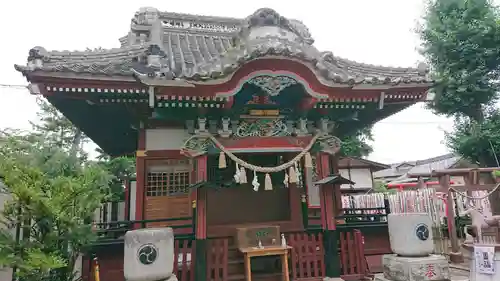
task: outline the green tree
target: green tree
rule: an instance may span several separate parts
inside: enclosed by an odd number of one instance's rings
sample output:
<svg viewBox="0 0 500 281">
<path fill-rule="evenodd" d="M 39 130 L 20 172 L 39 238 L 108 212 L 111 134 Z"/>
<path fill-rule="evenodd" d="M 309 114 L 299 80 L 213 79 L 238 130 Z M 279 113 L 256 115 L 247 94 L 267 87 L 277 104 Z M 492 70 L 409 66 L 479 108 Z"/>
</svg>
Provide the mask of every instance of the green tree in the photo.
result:
<svg viewBox="0 0 500 281">
<path fill-rule="evenodd" d="M 40 96 L 37 100 L 39 107 L 39 111 L 37 114 L 38 120 L 31 123 L 33 130 L 32 135 L 37 136 L 44 139 L 47 144 L 60 148 L 66 151 L 70 151 L 82 159 L 82 161 L 87 161 L 88 153 L 84 150 L 84 145 L 90 142 L 90 139 L 77 127 L 51 104 Z M 112 196 L 107 199 L 114 202 L 124 200 L 123 180 L 135 176 L 135 159 L 130 157 L 124 157 L 110 158 L 101 148 L 96 148 L 97 158 L 97 164 L 114 176 L 111 185 Z"/>
<path fill-rule="evenodd" d="M 94 212 L 104 202 L 116 202 L 124 199 L 123 179 L 135 174 L 134 159 L 122 157 L 111 158 L 101 151 L 97 160 L 89 160 L 82 144 L 89 142 L 88 138 L 54 107 L 41 97 L 38 101 L 40 108 L 37 121 L 33 123 L 33 131 L 28 133 L 15 130 L 6 130 L 0 133 L 0 174 L 6 188 L 5 192 L 9 193 L 12 198 L 6 205 L 0 223 L 10 227 L 10 230 L 0 230 L 0 264 L 17 268 L 17 274 L 24 281 L 44 280 L 63 281 L 73 280 L 73 268 L 79 254 L 89 247 L 96 237 L 91 228 Z M 12 228 L 22 229 L 22 238 L 12 232 Z"/>
<path fill-rule="evenodd" d="M 39 110 L 37 114 L 38 120 L 31 123 L 33 128 L 33 134 L 44 138 L 48 144 L 67 150 L 71 150 L 84 157 L 88 156 L 83 149 L 83 145 L 89 142 L 91 140 L 84 135 L 82 131 L 78 128 L 67 118 L 45 99 L 41 97 L 36 99 L 39 106 Z"/>
<path fill-rule="evenodd" d="M 68 281 L 73 279 L 73 269 L 78 255 L 86 249 L 96 237 L 91 228 L 91 223 L 94 212 L 109 193 L 109 184 L 114 177 L 96 163 L 83 163 L 73 154 L 61 148 L 50 145 L 42 138 L 27 134 L 11 133 L 0 136 L 0 170 L 7 192 L 13 198 L 6 203 L 1 223 L 11 229 L 1 228 L 0 233 L 0 264 L 11 267 L 16 267 L 18 276 L 25 281 L 52 280 L 57 281 L 61 280 Z M 11 232 L 16 227 L 22 229 L 23 234 L 21 239 Z"/>
<path fill-rule="evenodd" d="M 378 193 L 395 193 L 397 192 L 396 189 L 389 189 L 385 183 L 381 181 L 374 181 L 374 185 L 373 192 Z"/>
<path fill-rule="evenodd" d="M 455 125 L 453 131 L 448 134 L 446 138 L 448 146 L 455 152 L 475 163 L 485 166 L 497 166 L 496 157 L 500 150 L 500 141 L 497 137 L 500 131 L 499 113 L 494 107 L 498 94 L 500 75 L 500 31 L 498 10 L 488 0 L 436 0 L 429 3 L 424 18 L 424 22 L 419 31 L 422 42 L 422 52 L 430 64 L 433 76 L 436 81 L 434 102 L 429 106 L 435 113 L 455 118 Z M 490 198 L 492 203 L 494 212 L 500 215 L 500 204 L 493 204 L 500 194 L 496 194 Z"/>
<path fill-rule="evenodd" d="M 126 179 L 134 178 L 136 173 L 135 162 L 135 158 L 131 157 L 116 157 L 112 158 L 108 156 L 103 156 L 96 163 L 105 170 L 112 175 L 112 179 L 110 183 L 110 195 L 107 201 L 114 202 L 119 202 L 125 200 L 125 194 L 123 184 Z M 114 205 L 113 205 L 113 208 L 119 207 Z"/>
<path fill-rule="evenodd" d="M 354 134 L 341 137 L 342 144 L 340 153 L 344 156 L 357 157 L 361 157 L 368 156 L 373 150 L 369 143 L 369 142 L 373 141 L 373 137 L 371 131 L 371 126 L 358 131 Z"/>
</svg>

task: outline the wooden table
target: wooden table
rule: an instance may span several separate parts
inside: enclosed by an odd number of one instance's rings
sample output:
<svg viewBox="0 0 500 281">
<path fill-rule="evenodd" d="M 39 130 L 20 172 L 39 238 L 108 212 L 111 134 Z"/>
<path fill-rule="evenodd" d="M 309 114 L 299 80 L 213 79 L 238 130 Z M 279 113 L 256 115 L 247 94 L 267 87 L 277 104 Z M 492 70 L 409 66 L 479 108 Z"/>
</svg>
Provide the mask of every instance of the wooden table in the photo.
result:
<svg viewBox="0 0 500 281">
<path fill-rule="evenodd" d="M 255 247 L 239 248 L 239 251 L 243 253 L 244 257 L 245 275 L 246 281 L 252 281 L 251 268 L 251 257 L 273 256 L 277 256 L 277 255 L 281 256 L 282 270 L 283 277 L 283 281 L 289 281 L 288 253 L 288 252 L 292 247 L 288 246 L 284 247 L 280 246 L 266 246 L 268 247 L 259 248 Z"/>
</svg>

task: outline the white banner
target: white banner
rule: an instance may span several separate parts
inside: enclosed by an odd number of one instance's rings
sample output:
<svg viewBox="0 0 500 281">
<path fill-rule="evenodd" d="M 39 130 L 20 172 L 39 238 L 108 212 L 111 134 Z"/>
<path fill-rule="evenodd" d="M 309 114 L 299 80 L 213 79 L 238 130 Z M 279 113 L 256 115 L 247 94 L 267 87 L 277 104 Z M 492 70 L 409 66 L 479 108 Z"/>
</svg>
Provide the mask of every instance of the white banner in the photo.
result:
<svg viewBox="0 0 500 281">
<path fill-rule="evenodd" d="M 491 275 L 495 274 L 495 264 L 494 260 L 495 252 L 495 248 L 491 246 L 474 246 L 475 263 L 476 271 L 478 273 Z"/>
</svg>

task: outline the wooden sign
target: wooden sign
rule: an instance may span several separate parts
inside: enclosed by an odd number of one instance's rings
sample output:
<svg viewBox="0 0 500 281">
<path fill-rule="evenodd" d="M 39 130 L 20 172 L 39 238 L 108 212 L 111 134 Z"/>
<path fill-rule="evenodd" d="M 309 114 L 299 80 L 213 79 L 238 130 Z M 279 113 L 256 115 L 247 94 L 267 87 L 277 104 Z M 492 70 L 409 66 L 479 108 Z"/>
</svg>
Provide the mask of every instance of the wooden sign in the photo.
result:
<svg viewBox="0 0 500 281">
<path fill-rule="evenodd" d="M 279 226 L 253 226 L 251 227 L 237 228 L 237 234 L 236 239 L 238 248 L 257 247 L 260 239 L 263 246 L 279 246 L 281 242 L 281 239 Z"/>
<path fill-rule="evenodd" d="M 280 112 L 279 110 L 263 110 L 253 109 L 249 111 L 249 114 L 252 116 L 278 116 Z"/>
</svg>

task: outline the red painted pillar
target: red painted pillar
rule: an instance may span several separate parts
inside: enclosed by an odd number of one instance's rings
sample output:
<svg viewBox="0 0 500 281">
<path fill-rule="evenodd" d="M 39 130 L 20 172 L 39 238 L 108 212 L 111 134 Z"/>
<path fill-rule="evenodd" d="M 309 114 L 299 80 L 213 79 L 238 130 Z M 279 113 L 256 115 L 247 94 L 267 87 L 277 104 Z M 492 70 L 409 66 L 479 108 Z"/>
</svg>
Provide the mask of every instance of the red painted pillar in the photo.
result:
<svg viewBox="0 0 500 281">
<path fill-rule="evenodd" d="M 321 215 L 322 229 L 327 230 L 334 230 L 335 228 L 333 205 L 334 196 L 333 191 L 333 185 L 323 185 L 319 187 L 320 189 L 320 203 Z M 329 154 L 323 153 L 319 153 L 317 157 L 317 165 L 319 178 L 322 179 L 330 175 L 330 171 Z"/>
<path fill-rule="evenodd" d="M 334 206 L 333 207 L 334 216 L 342 215 L 343 214 L 342 207 L 342 194 L 339 183 L 335 185 L 333 185 Z M 339 169 L 339 155 L 337 154 L 338 155 L 330 156 L 330 166 L 331 164 L 333 174 L 337 174 L 338 175 L 340 174 Z M 336 220 L 334 219 L 335 224 L 336 224 Z"/>
<path fill-rule="evenodd" d="M 202 239 L 206 239 L 206 189 L 202 188 L 196 192 L 197 196 L 196 205 L 196 224 L 197 222 L 196 229 L 196 239 L 198 240 Z M 195 172 L 196 176 L 196 182 L 198 183 L 202 182 L 207 181 L 207 155 L 203 155 L 195 158 L 196 164 L 196 168 Z"/>
<path fill-rule="evenodd" d="M 146 188 L 146 169 L 145 165 L 146 149 L 146 132 L 144 128 L 139 129 L 138 144 L 136 155 L 136 209 L 135 220 L 144 220 L 144 208 Z M 134 229 L 140 228 L 143 226 L 139 223 L 134 224 Z"/>
<path fill-rule="evenodd" d="M 128 179 L 124 181 L 125 191 L 124 190 L 125 194 L 124 211 L 125 216 L 124 220 L 130 220 L 130 181 L 129 179 Z"/>
</svg>

